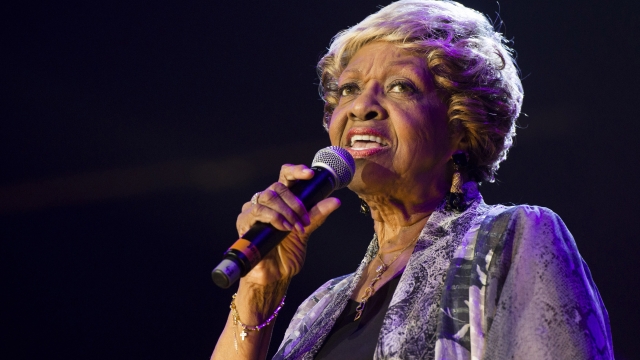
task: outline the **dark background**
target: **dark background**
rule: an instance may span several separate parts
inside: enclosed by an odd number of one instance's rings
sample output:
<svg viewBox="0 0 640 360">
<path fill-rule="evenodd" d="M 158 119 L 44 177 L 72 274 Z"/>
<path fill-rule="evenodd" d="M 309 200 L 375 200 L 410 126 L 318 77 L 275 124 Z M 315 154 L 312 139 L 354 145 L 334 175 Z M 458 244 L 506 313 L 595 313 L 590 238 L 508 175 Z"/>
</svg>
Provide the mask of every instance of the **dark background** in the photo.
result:
<svg viewBox="0 0 640 360">
<path fill-rule="evenodd" d="M 314 66 L 336 32 L 354 24 L 387 2 L 369 1 L 119 1 L 22 3 L 3 6 L 0 130 L 0 222 L 2 289 L 2 359 L 208 359 L 224 323 L 233 290 L 215 288 L 209 273 L 235 238 L 235 219 L 243 202 L 275 180 L 281 163 L 308 163 L 317 149 L 329 144 L 321 124 L 322 104 L 317 94 Z M 481 185 L 487 203 L 527 203 L 550 207 L 565 220 L 590 268 L 610 314 L 617 359 L 633 359 L 637 349 L 638 249 L 638 144 L 638 15 L 627 2 L 581 1 L 475 1 L 463 2 L 495 19 L 497 11 L 507 25 L 501 29 L 514 42 L 526 95 L 515 147 L 499 172 L 498 183 Z M 306 266 L 290 288 L 288 301 L 275 328 L 273 353 L 296 306 L 325 280 L 355 270 L 372 235 L 371 221 L 358 214 L 358 201 L 349 191 L 338 192 L 344 206 L 313 237 Z"/>
</svg>

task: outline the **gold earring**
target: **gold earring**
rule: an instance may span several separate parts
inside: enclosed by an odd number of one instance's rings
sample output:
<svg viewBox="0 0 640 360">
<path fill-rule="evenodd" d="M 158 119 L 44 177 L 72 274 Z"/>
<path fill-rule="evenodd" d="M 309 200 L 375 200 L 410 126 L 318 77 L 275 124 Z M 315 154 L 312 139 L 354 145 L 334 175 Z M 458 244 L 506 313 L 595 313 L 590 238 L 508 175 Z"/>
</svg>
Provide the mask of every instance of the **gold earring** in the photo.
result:
<svg viewBox="0 0 640 360">
<path fill-rule="evenodd" d="M 461 171 L 463 169 L 467 166 L 468 160 L 468 155 L 463 152 L 458 152 L 452 155 L 452 160 L 454 168 L 454 172 L 450 191 L 447 195 L 445 209 L 448 211 L 454 211 L 461 212 L 467 209 L 467 205 L 465 202 L 465 195 L 462 188 L 463 182 Z"/>
</svg>

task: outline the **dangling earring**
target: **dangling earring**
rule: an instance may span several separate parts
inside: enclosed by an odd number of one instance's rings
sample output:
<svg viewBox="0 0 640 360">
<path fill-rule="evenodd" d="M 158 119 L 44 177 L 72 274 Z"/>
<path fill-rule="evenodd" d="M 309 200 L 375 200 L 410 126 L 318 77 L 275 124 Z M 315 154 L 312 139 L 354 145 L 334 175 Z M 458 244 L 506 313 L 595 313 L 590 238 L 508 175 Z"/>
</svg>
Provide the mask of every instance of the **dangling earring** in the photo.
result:
<svg viewBox="0 0 640 360">
<path fill-rule="evenodd" d="M 448 211 L 454 211 L 461 212 L 466 210 L 465 195 L 462 189 L 463 181 L 461 173 L 461 169 L 464 169 L 467 165 L 468 160 L 467 158 L 467 154 L 463 152 L 458 152 L 452 155 L 452 159 L 454 166 L 454 171 L 451 189 L 446 198 L 446 204 L 445 209 Z"/>
<path fill-rule="evenodd" d="M 364 215 L 369 215 L 370 213 L 370 208 L 368 204 L 363 200 L 361 199 L 360 209 L 360 213 Z"/>
</svg>

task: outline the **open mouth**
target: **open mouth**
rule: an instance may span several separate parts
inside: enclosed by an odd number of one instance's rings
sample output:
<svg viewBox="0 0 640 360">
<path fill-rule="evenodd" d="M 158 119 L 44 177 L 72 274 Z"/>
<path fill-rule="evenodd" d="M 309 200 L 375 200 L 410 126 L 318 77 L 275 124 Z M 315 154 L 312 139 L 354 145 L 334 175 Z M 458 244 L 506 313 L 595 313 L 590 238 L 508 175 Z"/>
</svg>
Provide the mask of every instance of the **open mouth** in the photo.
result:
<svg viewBox="0 0 640 360">
<path fill-rule="evenodd" d="M 389 142 L 382 133 L 374 129 L 368 128 L 353 128 L 349 130 L 347 138 L 348 147 L 346 148 L 354 158 L 360 158 L 372 155 L 380 151 L 384 150 L 389 147 Z"/>
<path fill-rule="evenodd" d="M 372 135 L 353 135 L 350 140 L 350 147 L 355 150 L 369 149 L 382 147 L 387 146 L 386 142 L 381 137 Z"/>
</svg>

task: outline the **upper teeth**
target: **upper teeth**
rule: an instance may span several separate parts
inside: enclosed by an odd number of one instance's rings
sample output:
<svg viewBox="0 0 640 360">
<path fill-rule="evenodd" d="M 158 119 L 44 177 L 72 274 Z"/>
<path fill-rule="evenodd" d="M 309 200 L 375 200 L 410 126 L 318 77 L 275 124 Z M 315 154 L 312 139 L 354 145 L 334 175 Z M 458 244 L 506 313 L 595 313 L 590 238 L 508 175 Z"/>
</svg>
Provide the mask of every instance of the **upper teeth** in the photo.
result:
<svg viewBox="0 0 640 360">
<path fill-rule="evenodd" d="M 384 144 L 382 138 L 376 136 L 370 135 L 353 135 L 351 139 L 351 146 L 353 146 L 356 141 L 374 141 L 380 144 Z"/>
</svg>

